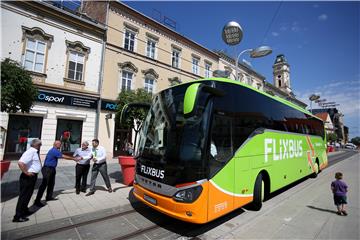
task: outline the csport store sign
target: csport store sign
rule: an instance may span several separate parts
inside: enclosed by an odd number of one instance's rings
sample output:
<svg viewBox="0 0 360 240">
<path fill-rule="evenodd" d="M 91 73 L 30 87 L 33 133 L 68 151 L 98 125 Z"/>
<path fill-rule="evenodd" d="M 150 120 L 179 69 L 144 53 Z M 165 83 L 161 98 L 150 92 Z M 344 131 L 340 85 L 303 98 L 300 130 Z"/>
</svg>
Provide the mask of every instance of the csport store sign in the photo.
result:
<svg viewBox="0 0 360 240">
<path fill-rule="evenodd" d="M 97 100 L 93 99 L 79 97 L 75 96 L 71 96 L 60 94 L 50 92 L 42 91 L 38 91 L 39 93 L 37 97 L 37 101 L 40 102 L 45 102 L 51 104 L 58 104 L 72 106 L 90 108 L 94 108 L 94 110 L 97 106 Z"/>
</svg>

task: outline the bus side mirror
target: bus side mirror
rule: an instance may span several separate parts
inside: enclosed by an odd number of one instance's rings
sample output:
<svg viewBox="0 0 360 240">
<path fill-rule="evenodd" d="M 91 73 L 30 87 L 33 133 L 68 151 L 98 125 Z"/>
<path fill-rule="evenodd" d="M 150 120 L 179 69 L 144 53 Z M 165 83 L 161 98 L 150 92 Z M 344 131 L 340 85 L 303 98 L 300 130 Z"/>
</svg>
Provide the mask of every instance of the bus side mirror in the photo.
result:
<svg viewBox="0 0 360 240">
<path fill-rule="evenodd" d="M 214 87 L 206 85 L 202 83 L 194 83 L 189 86 L 186 90 L 184 97 L 184 101 L 183 113 L 185 118 L 191 117 L 195 114 L 199 99 L 202 93 L 209 93 L 210 95 L 220 97 L 225 95 L 225 92 Z"/>
<path fill-rule="evenodd" d="M 124 106 L 121 112 L 120 119 L 120 124 L 124 123 L 126 118 L 127 118 L 127 115 L 131 109 L 136 109 L 140 108 L 144 109 L 148 111 L 150 109 L 151 105 L 152 104 L 146 103 L 129 103 Z"/>
</svg>

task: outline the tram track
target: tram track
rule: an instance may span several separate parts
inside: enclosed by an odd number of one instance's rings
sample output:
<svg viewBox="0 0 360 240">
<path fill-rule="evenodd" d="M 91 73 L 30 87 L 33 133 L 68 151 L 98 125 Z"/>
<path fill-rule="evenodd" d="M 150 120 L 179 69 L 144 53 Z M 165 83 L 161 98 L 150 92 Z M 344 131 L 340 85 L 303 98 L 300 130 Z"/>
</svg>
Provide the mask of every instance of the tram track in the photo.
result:
<svg viewBox="0 0 360 240">
<path fill-rule="evenodd" d="M 164 226 L 168 225 L 167 220 L 161 221 L 146 221 L 149 223 L 148 226 L 140 227 L 136 226 L 126 219 L 126 218 L 131 216 L 136 219 L 140 221 L 147 218 L 142 214 L 145 212 L 153 211 L 151 208 L 147 206 L 140 204 L 136 203 L 132 205 L 132 209 L 89 220 L 82 221 L 77 223 L 73 223 L 72 218 L 69 218 L 70 225 L 62 226 L 55 229 L 49 229 L 49 230 L 27 235 L 24 235 L 19 238 L 15 237 L 11 240 L 44 239 L 58 238 L 58 236 L 66 236 L 69 231 L 74 231 L 79 239 L 87 239 L 87 236 L 91 236 L 93 237 L 88 237 L 93 239 L 94 235 L 90 235 L 97 231 L 93 225 L 103 225 L 105 230 L 106 224 L 112 224 L 108 221 L 116 222 L 120 225 L 121 223 L 129 227 L 129 229 L 133 229 L 129 232 L 123 231 L 119 229 L 112 232 L 115 232 L 111 236 L 105 237 L 106 239 L 119 240 L 136 239 L 142 235 L 154 231 L 158 229 L 162 229 L 162 234 L 169 233 L 166 235 L 170 235 L 173 233 L 171 231 L 165 230 Z M 150 214 L 154 215 L 154 213 L 152 212 Z"/>
</svg>

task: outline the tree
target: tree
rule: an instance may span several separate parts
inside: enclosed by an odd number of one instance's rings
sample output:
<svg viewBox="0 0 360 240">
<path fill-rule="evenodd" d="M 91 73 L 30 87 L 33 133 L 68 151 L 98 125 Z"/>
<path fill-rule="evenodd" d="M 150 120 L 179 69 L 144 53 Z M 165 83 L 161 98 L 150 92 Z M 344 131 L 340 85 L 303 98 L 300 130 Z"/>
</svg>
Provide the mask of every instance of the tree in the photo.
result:
<svg viewBox="0 0 360 240">
<path fill-rule="evenodd" d="M 358 146 L 360 145 L 360 137 L 356 137 L 351 139 L 351 143 L 352 143 Z"/>
<path fill-rule="evenodd" d="M 119 93 L 118 98 L 118 104 L 117 108 L 116 121 L 117 125 L 123 127 L 121 128 L 133 129 L 135 132 L 134 149 L 136 143 L 137 135 L 140 130 L 142 125 L 142 121 L 145 119 L 147 112 L 145 109 L 141 108 L 134 109 L 134 108 L 130 109 L 127 114 L 125 121 L 120 124 L 120 118 L 121 112 L 123 108 L 126 104 L 133 103 L 147 103 L 151 104 L 152 95 L 144 89 L 133 90 L 123 91 Z"/>
<path fill-rule="evenodd" d="M 335 142 L 337 139 L 337 135 L 334 133 L 327 133 L 327 141 L 330 142 Z"/>
<path fill-rule="evenodd" d="M 38 94 L 37 88 L 33 85 L 32 79 L 29 73 L 16 62 L 8 58 L 1 62 L 1 112 L 15 113 L 20 111 L 24 113 L 30 111 L 34 101 L 35 101 Z"/>
</svg>

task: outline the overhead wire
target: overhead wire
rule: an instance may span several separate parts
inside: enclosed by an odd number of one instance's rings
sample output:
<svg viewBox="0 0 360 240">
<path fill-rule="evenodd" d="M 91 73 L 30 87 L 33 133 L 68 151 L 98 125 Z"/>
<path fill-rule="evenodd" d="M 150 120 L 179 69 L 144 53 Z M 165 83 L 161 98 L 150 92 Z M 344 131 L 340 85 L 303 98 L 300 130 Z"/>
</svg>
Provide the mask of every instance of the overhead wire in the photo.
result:
<svg viewBox="0 0 360 240">
<path fill-rule="evenodd" d="M 277 16 L 282 5 L 283 1 L 280 1 L 278 6 L 270 22 L 269 23 L 269 24 L 266 31 L 265 32 L 264 36 L 260 45 L 263 45 L 268 34 Z"/>
</svg>

